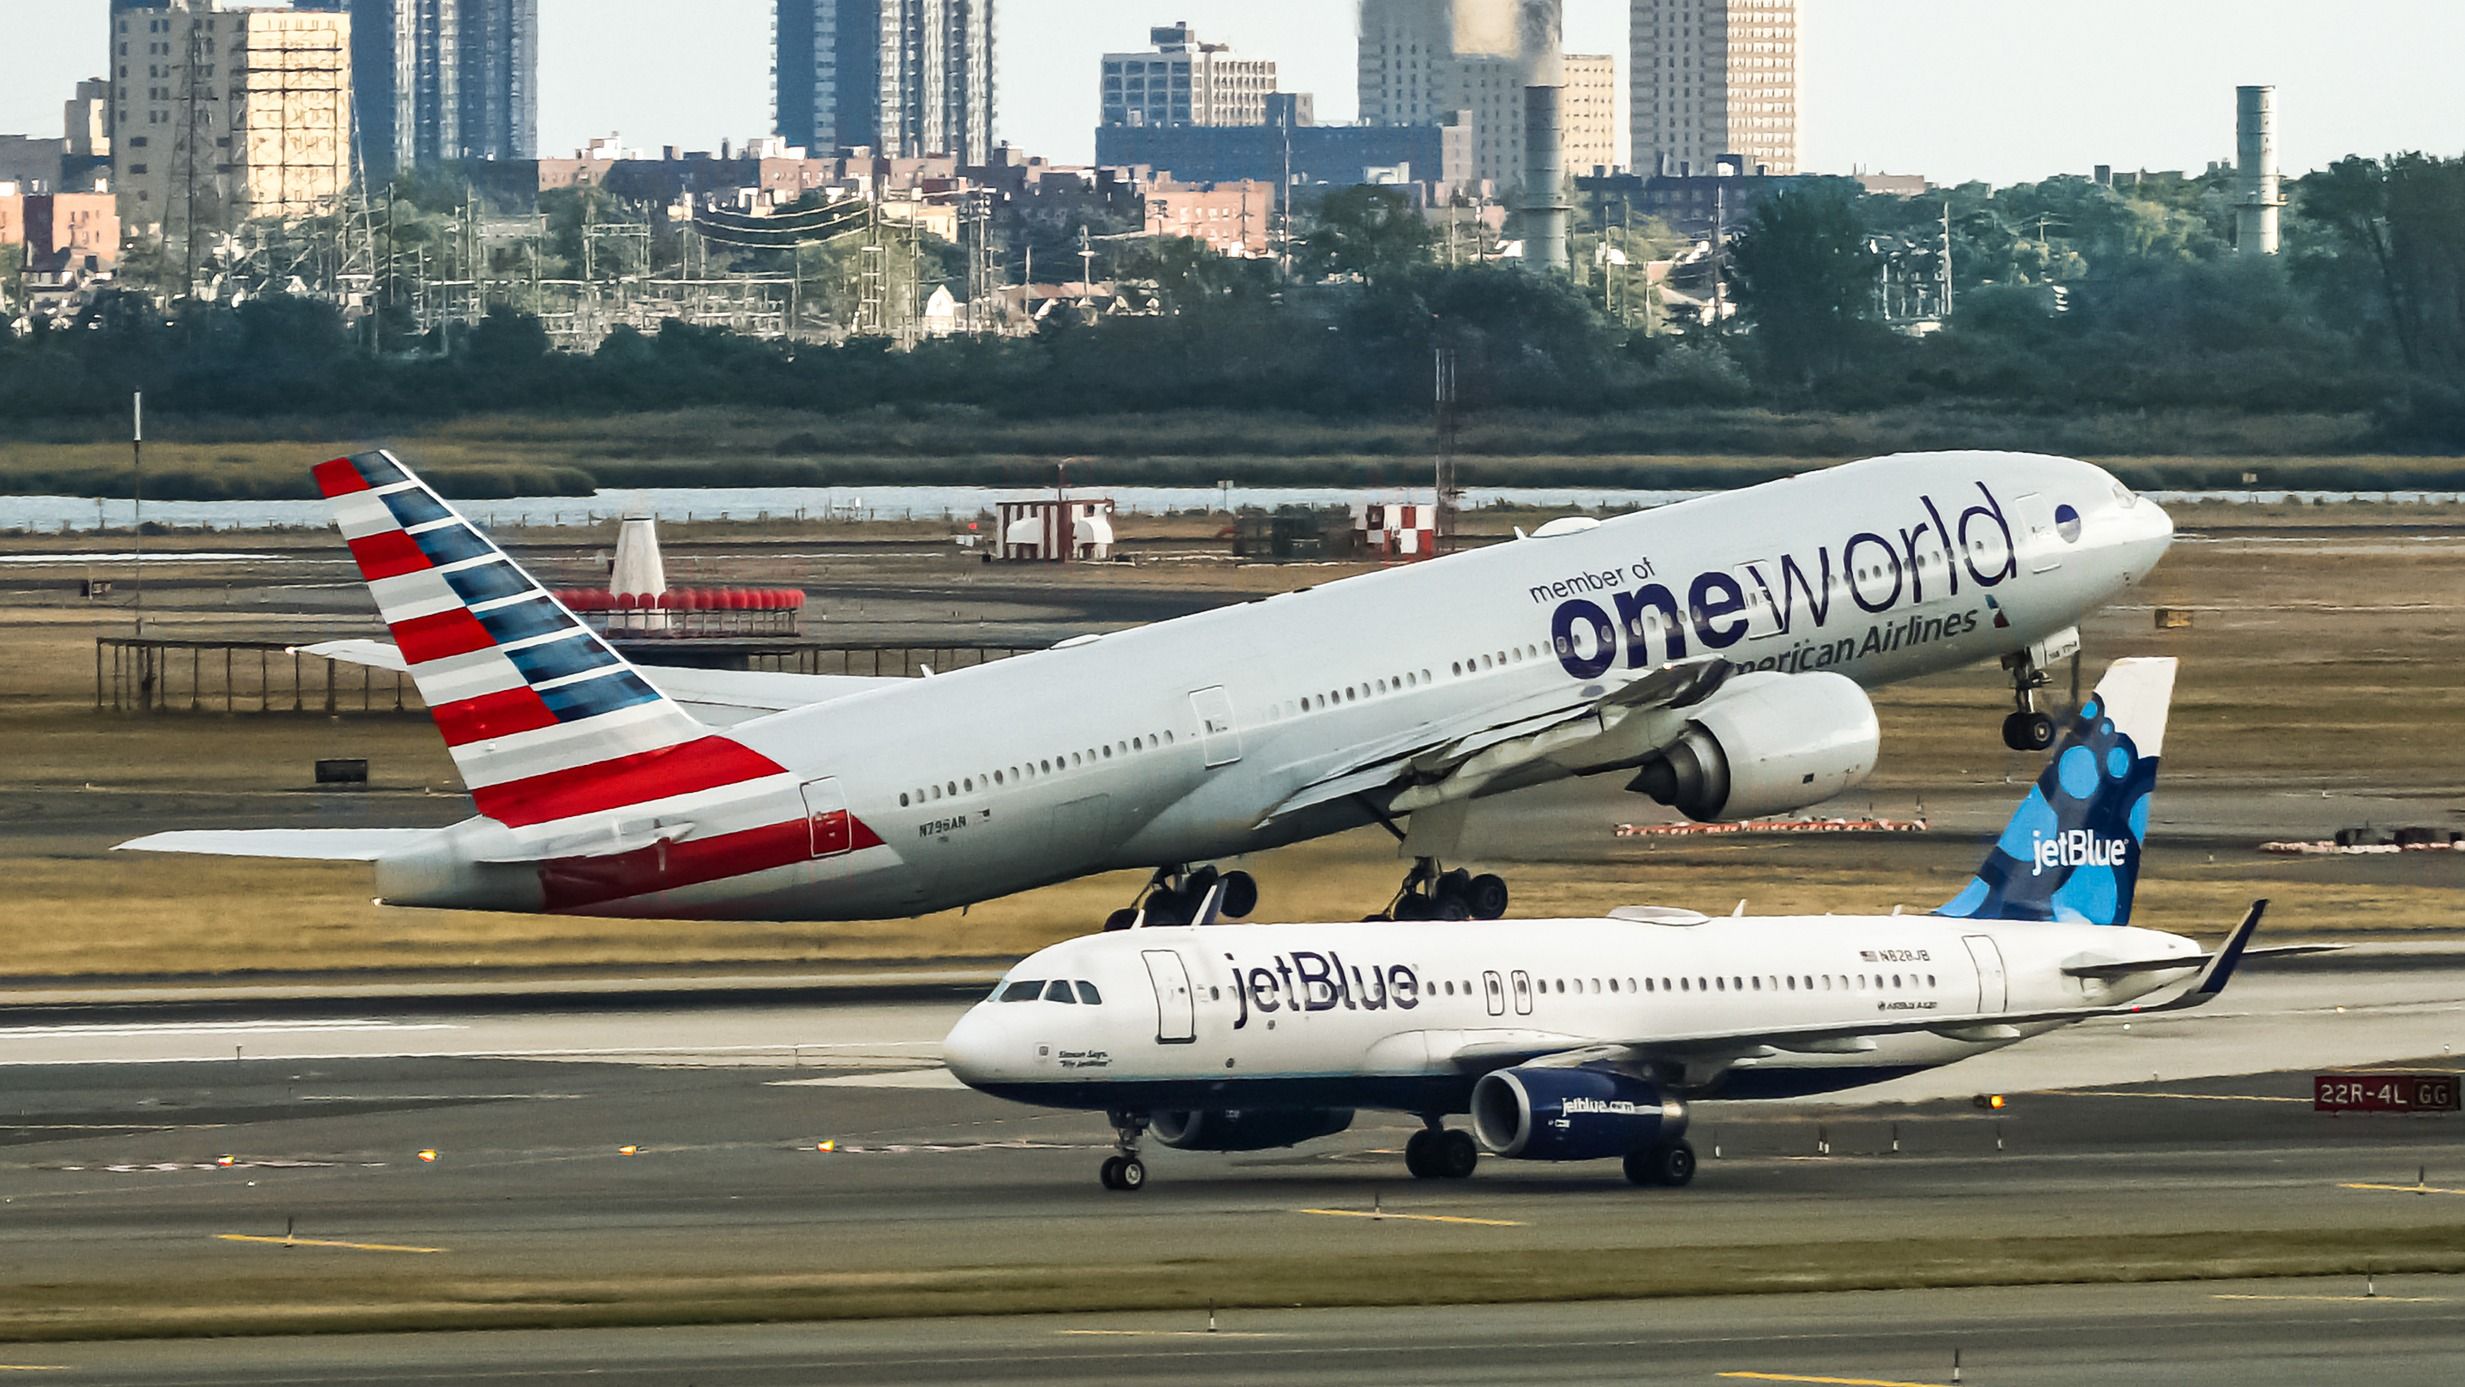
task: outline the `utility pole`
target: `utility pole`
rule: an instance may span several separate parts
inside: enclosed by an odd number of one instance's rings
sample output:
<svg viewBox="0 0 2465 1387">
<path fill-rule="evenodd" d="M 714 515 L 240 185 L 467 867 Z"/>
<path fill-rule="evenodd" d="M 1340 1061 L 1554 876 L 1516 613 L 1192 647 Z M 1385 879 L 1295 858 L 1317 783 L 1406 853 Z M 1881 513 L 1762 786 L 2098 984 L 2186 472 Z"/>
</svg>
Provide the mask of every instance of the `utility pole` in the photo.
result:
<svg viewBox="0 0 2465 1387">
<path fill-rule="evenodd" d="M 1725 269 L 1726 247 L 1725 214 L 1725 187 L 1715 186 L 1715 224 L 1713 242 L 1713 329 L 1719 332 L 1725 320 Z"/>
<path fill-rule="evenodd" d="M 142 451 L 142 391 L 132 392 L 132 490 L 134 506 L 134 551 L 136 558 L 135 571 L 132 580 L 132 603 L 135 636 L 142 638 L 144 633 L 143 592 L 145 533 L 143 528 Z"/>
<path fill-rule="evenodd" d="M 1078 253 L 1082 261 L 1082 303 L 1092 296 L 1092 252 L 1089 228 L 1083 223 L 1079 229 L 1080 248 Z"/>
<path fill-rule="evenodd" d="M 1950 210 L 1947 198 L 1943 204 L 1942 222 L 1941 267 L 1942 272 L 1941 295 L 1942 316 L 1947 320 L 1951 317 L 1953 305 L 1953 275 Z M 2040 241 L 2044 240 L 2044 221 L 2040 221 Z"/>
<path fill-rule="evenodd" d="M 1436 538 L 1442 552 L 1453 551 L 1461 496 L 1456 470 L 1457 400 L 1456 354 L 1453 347 L 1441 344 L 1433 350 L 1433 395 L 1436 450 L 1434 475 L 1436 522 Z"/>
</svg>

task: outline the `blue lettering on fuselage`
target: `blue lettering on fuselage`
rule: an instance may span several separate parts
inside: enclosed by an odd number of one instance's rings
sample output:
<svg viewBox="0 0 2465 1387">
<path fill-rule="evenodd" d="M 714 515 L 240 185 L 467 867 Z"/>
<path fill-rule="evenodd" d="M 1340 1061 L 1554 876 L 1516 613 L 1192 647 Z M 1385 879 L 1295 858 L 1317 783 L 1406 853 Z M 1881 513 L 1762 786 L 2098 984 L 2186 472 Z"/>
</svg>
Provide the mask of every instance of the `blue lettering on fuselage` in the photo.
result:
<svg viewBox="0 0 2465 1387">
<path fill-rule="evenodd" d="M 1629 670 L 1687 657 L 1692 649 L 1719 652 L 1740 643 L 1762 618 L 1757 635 L 1787 636 L 1803 617 L 1819 633 L 1834 609 L 1835 576 L 1857 610 L 1875 615 L 1927 600 L 1928 565 L 1919 560 L 1930 538 L 1944 560 L 1934 568 L 1946 598 L 1959 595 L 1962 573 L 1979 588 L 1994 587 L 2018 575 L 2016 539 L 1999 500 L 1983 481 L 1975 483 L 1982 501 L 1961 509 L 1955 523 L 1947 523 L 1934 497 L 1920 497 L 1924 513 L 1905 527 L 1854 532 L 1838 546 L 1818 545 L 1806 561 L 1795 554 L 1697 573 L 1679 589 L 1651 578 L 1648 563 L 1529 588 L 1535 602 L 1559 597 L 1550 616 L 1551 649 L 1567 673 L 1578 680 L 1599 679 L 1622 660 Z M 1824 666 L 1855 655 L 1854 641 L 1810 648 Z M 1600 593 L 1600 597 L 1565 595 L 1569 588 Z M 1637 580 L 1632 587 L 1617 584 L 1627 572 Z"/>
<path fill-rule="evenodd" d="M 1304 1013 L 1341 1009 L 1369 1011 L 1416 1008 L 1422 991 L 1416 971 L 1408 964 L 1349 964 L 1335 951 L 1296 950 L 1271 957 L 1265 965 L 1242 966 L 1229 955 L 1236 1011 L 1233 1030 L 1246 1027 L 1253 1013 L 1272 1014 L 1281 1011 Z"/>
</svg>

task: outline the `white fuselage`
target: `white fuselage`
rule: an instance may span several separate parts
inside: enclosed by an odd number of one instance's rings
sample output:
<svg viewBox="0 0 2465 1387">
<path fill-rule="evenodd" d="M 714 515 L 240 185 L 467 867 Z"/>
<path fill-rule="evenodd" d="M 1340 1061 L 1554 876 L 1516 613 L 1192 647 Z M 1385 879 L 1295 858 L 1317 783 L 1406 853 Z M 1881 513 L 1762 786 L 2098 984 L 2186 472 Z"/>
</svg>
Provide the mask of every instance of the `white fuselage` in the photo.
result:
<svg viewBox="0 0 2465 1387">
<path fill-rule="evenodd" d="M 2127 927 L 1976 921 L 1901 915 L 1717 918 L 1677 924 L 1618 918 L 1472 922 L 1181 926 L 1120 931 L 1068 940 L 1025 959 L 949 1033 L 944 1057 L 958 1078 L 989 1093 L 1049 1106 L 1128 1111 L 1305 1106 L 1463 1112 L 1484 1054 L 1577 1052 L 1601 1046 L 1653 1055 L 1655 1042 L 1741 1032 L 2126 1004 L 2188 974 L 2143 971 L 2114 982 L 2065 974 L 2066 963 L 2200 956 L 2199 945 L 2180 936 Z M 1760 1045 L 1680 1045 L 1657 1079 L 1675 1093 L 1719 1097 L 1779 1097 L 1841 1090 L 1959 1061 L 2063 1023 L 1882 1034 L 1799 1053 Z M 1093 984 L 1097 1002 L 1050 1000 L 1051 982 Z"/>
<path fill-rule="evenodd" d="M 1267 820 L 1293 792 L 1352 764 L 1366 747 L 1423 729 L 1444 733 L 1636 677 L 1668 661 L 1718 654 L 1749 669 L 1836 671 L 1868 686 L 1999 657 L 2061 632 L 2147 574 L 2168 547 L 2172 522 L 2091 464 L 2035 455 L 1944 453 L 1874 459 L 1609 520 L 1587 530 L 1485 547 L 738 723 L 725 733 L 788 770 L 779 777 L 627 807 L 621 830 L 649 837 L 685 825 L 675 854 L 580 877 L 543 899 L 536 869 L 493 864 L 516 835 L 487 819 L 466 820 L 415 860 L 378 864 L 379 892 L 410 903 L 697 918 L 856 919 L 923 913 L 1108 869 L 1205 861 L 1355 827 L 1371 817 L 1360 803 L 1334 802 Z M 1566 772 L 1540 765 L 1496 790 Z"/>
</svg>

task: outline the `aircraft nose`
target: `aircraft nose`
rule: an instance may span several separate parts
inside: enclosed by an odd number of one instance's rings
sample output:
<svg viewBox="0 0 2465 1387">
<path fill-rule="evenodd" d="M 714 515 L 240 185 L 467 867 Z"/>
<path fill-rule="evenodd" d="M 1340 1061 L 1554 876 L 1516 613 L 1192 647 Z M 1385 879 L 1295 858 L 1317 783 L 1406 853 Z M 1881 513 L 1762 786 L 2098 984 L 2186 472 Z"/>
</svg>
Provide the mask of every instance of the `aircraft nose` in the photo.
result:
<svg viewBox="0 0 2465 1387">
<path fill-rule="evenodd" d="M 2136 523 L 2140 530 L 2135 543 L 2135 570 L 2142 576 L 2151 571 L 2168 550 L 2175 535 L 2175 525 L 2169 513 L 2153 500 L 2142 498 L 2133 510 L 2139 513 Z"/>
<path fill-rule="evenodd" d="M 942 1059 L 954 1077 L 971 1086 L 995 1076 L 999 1060 L 999 1025 L 978 1005 L 965 1014 L 947 1035 L 942 1045 Z"/>
</svg>

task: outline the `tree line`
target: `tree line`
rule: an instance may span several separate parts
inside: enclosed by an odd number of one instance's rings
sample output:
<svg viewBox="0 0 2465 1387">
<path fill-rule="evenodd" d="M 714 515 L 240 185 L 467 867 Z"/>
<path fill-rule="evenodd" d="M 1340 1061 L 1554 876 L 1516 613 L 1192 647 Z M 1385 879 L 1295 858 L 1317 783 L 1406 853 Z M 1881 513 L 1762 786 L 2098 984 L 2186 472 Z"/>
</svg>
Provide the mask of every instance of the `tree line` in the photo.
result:
<svg viewBox="0 0 2465 1387">
<path fill-rule="evenodd" d="M 487 412 L 604 412 L 736 404 L 832 411 L 962 406 L 1020 419 L 1206 408 L 1397 418 L 1428 414 L 1432 349 L 1454 350 L 1466 408 L 1614 415 L 1721 408 L 1849 412 L 1934 406 L 2055 416 L 2087 410 L 2351 415 L 2358 443 L 2399 451 L 2465 451 L 2465 160 L 2407 154 L 2346 160 L 2290 183 L 2281 257 L 2235 256 L 2231 176 L 2147 178 L 2122 188 L 2071 177 L 2001 188 L 1971 185 L 1910 199 L 1865 194 L 1848 180 L 1812 180 L 1756 202 L 1723 258 L 1735 319 L 1671 331 L 1668 316 L 1604 312 L 1601 286 L 1530 274 L 1508 263 L 1447 265 L 1428 223 L 1391 190 L 1364 187 L 1328 194 L 1303 222 L 1289 276 L 1275 260 L 1228 260 L 1186 240 L 1106 241 L 1097 274 L 1123 285 L 1124 311 L 1092 317 L 1056 311 L 1023 338 L 929 340 L 903 352 L 871 339 L 781 345 L 672 322 L 649 334 L 620 328 L 588 354 L 556 353 L 537 320 L 501 305 L 476 324 L 411 336 L 385 308 L 353 331 L 332 304 L 274 295 L 230 307 L 177 304 L 167 314 L 141 293 L 102 293 L 75 323 L 0 342 L 0 419 L 65 422 L 119 418 L 138 387 L 169 411 L 237 420 L 328 416 L 413 421 Z M 1917 336 L 1883 322 L 1876 285 L 1890 246 L 1949 240 L 1956 308 L 1936 331 Z M 553 255 L 575 257 L 588 208 L 570 198 L 548 208 Z"/>
</svg>

